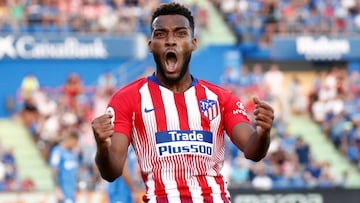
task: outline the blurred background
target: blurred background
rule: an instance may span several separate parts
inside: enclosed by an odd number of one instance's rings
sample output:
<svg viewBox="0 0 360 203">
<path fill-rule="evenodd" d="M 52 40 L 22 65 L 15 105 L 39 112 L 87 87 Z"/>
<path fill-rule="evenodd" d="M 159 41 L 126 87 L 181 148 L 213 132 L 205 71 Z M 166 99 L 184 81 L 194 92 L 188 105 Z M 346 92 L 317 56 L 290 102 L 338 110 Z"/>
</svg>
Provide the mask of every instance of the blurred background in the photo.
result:
<svg viewBox="0 0 360 203">
<path fill-rule="evenodd" d="M 200 47 L 193 53 L 191 68 L 193 75 L 225 87 L 234 92 L 246 103 L 250 113 L 253 107 L 250 98 L 254 95 L 266 100 L 274 106 L 276 118 L 272 132 L 272 140 L 269 152 L 265 159 L 257 163 L 248 160 L 228 142 L 223 172 L 228 181 L 233 203 L 277 202 L 300 203 L 330 203 L 337 202 L 360 203 L 360 1 L 352 0 L 182 0 L 192 9 L 196 22 L 196 34 Z M 134 79 L 151 74 L 154 70 L 152 57 L 147 50 L 147 40 L 150 34 L 149 23 L 152 11 L 166 0 L 0 0 L 0 202 L 7 203 L 27 202 L 31 203 L 56 202 L 54 193 L 55 183 L 49 163 L 49 152 L 62 138 L 62 132 L 68 129 L 76 130 L 80 136 L 80 143 L 76 151 L 80 161 L 77 202 L 107 203 L 107 183 L 102 180 L 94 167 L 93 158 L 96 149 L 90 125 L 91 120 L 103 112 L 112 93 Z"/>
</svg>

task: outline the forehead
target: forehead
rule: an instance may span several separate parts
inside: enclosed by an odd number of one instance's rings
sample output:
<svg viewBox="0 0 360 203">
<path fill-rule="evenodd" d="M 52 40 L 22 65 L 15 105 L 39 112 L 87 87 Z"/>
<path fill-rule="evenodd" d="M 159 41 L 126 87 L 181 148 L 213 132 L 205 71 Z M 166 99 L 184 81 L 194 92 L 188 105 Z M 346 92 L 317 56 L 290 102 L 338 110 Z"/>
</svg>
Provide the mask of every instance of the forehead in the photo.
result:
<svg viewBox="0 0 360 203">
<path fill-rule="evenodd" d="M 166 28 L 170 28 L 185 27 L 190 28 L 190 24 L 188 20 L 185 16 L 181 15 L 162 15 L 157 17 L 156 17 L 153 22 L 153 28 L 155 29 Z"/>
</svg>

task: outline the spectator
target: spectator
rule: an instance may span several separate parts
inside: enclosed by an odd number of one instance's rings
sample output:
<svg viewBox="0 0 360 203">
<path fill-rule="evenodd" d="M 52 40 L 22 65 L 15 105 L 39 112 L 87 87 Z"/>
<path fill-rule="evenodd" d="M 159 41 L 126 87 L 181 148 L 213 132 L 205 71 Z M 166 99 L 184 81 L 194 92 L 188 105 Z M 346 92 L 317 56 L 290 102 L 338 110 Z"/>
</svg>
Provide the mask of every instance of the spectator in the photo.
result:
<svg viewBox="0 0 360 203">
<path fill-rule="evenodd" d="M 302 137 L 301 136 L 296 139 L 295 148 L 296 152 L 299 162 L 302 166 L 303 167 L 305 167 L 309 165 L 311 157 L 311 153 L 309 145 L 305 143 Z"/>
<path fill-rule="evenodd" d="M 254 83 L 250 80 L 252 79 L 249 69 L 247 65 L 242 65 L 241 70 L 240 68 L 239 80 L 238 85 L 241 87 L 247 88 L 249 87 Z"/>
<path fill-rule="evenodd" d="M 27 21 L 25 13 L 25 1 L 23 0 L 12 0 L 8 2 L 8 4 L 10 11 L 10 22 L 12 30 L 15 33 L 19 33 L 24 27 L 24 25 Z"/>
<path fill-rule="evenodd" d="M 231 187 L 235 188 L 244 187 L 250 187 L 250 162 L 242 155 L 244 154 L 239 154 L 237 158 L 234 161 L 232 169 L 230 175 L 230 183 Z"/>
<path fill-rule="evenodd" d="M 268 100 L 272 102 L 274 107 L 275 116 L 277 117 L 281 116 L 279 112 L 285 112 L 284 115 L 283 115 L 284 117 L 287 113 L 285 111 L 285 102 L 283 102 L 283 91 L 284 79 L 284 75 L 283 71 L 281 71 L 278 64 L 271 64 L 269 70 L 266 71 L 264 75 L 264 85 L 265 91 L 267 95 Z"/>
<path fill-rule="evenodd" d="M 251 73 L 251 80 L 255 86 L 260 87 L 264 84 L 264 77 L 263 68 L 261 64 L 257 63 L 258 64 L 254 64 L 253 69 Z"/>
<path fill-rule="evenodd" d="M 282 97 L 283 84 L 284 80 L 284 73 L 280 70 L 278 65 L 276 64 L 271 64 L 269 70 L 265 72 L 264 79 L 265 87 L 269 92 L 270 96 L 273 98 L 278 98 Z"/>
<path fill-rule="evenodd" d="M 298 151 L 296 144 L 297 140 L 302 138 L 297 137 L 299 138 L 297 138 L 290 133 L 291 132 L 286 132 L 281 140 L 281 149 L 282 149 L 289 154 L 294 153 L 294 149 L 295 149 L 297 153 L 297 149 Z M 301 161 L 300 162 L 301 164 Z"/>
<path fill-rule="evenodd" d="M 306 111 L 306 101 L 305 96 L 303 92 L 302 85 L 300 80 L 295 74 L 292 78 L 288 92 L 288 100 L 290 108 L 292 113 L 296 114 L 300 114 Z"/>
<path fill-rule="evenodd" d="M 0 3 L 0 30 L 4 29 L 4 27 L 8 25 L 8 23 L 9 19 L 8 19 L 10 15 L 10 10 L 8 6 L 6 1 L 5 0 L 1 0 Z"/>
<path fill-rule="evenodd" d="M 255 177 L 253 178 L 251 183 L 254 188 L 260 190 L 270 190 L 273 186 L 273 182 L 271 178 L 266 174 L 266 167 L 264 163 L 262 162 L 260 162 L 254 165 L 254 167 L 253 172 L 254 170 Z"/>
<path fill-rule="evenodd" d="M 63 87 L 64 94 L 66 101 L 66 105 L 69 109 L 73 109 L 75 108 L 77 104 L 77 100 L 79 96 L 83 93 L 84 89 L 83 88 L 82 80 L 79 75 L 75 73 L 71 73 L 68 77 Z"/>
<path fill-rule="evenodd" d="M 240 76 L 239 75 L 238 71 L 234 70 L 236 69 L 232 67 L 226 67 L 224 72 L 222 76 L 220 78 L 221 83 L 223 86 L 230 87 L 238 84 L 238 80 Z"/>
<path fill-rule="evenodd" d="M 108 71 L 107 71 L 98 78 L 98 88 L 105 90 L 103 91 L 108 91 L 113 92 L 115 87 L 116 87 L 117 83 L 117 79 L 115 77 L 112 72 Z"/>
<path fill-rule="evenodd" d="M 33 32 L 41 26 L 42 18 L 43 5 L 42 4 L 40 1 L 41 0 L 30 0 L 27 5 L 25 9 L 27 18 L 28 20 L 28 25 L 29 31 Z"/>
<path fill-rule="evenodd" d="M 53 170 L 56 186 L 56 196 L 59 203 L 75 203 L 75 197 L 77 189 L 77 183 L 79 163 L 78 156 L 74 151 L 78 144 L 78 133 L 70 131 L 65 134 L 62 141 L 56 146 L 52 149 L 50 159 L 50 164 Z"/>
<path fill-rule="evenodd" d="M 322 168 L 321 163 L 316 160 L 312 159 L 311 159 L 309 163 L 305 169 L 305 171 L 309 172 L 312 177 L 316 179 L 319 179 L 322 172 Z"/>
<path fill-rule="evenodd" d="M 40 89 L 40 85 L 38 79 L 32 74 L 27 74 L 23 79 L 21 83 L 20 92 L 21 90 L 21 97 L 25 104 L 26 103 L 32 103 L 32 101 L 34 98 L 34 94 Z"/>
</svg>

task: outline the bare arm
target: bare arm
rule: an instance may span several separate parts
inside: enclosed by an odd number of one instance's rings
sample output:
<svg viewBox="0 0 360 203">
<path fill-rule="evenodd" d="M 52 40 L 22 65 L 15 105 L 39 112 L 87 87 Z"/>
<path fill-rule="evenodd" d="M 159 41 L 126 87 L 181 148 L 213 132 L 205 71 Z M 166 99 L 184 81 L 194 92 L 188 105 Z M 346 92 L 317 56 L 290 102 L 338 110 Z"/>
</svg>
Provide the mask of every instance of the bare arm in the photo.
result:
<svg viewBox="0 0 360 203">
<path fill-rule="evenodd" d="M 129 141 L 126 135 L 119 133 L 114 133 L 113 129 L 113 125 L 111 121 L 112 115 L 106 114 L 97 118 L 92 122 L 92 126 L 97 145 L 97 150 L 96 154 L 95 159 L 96 164 L 100 172 L 102 178 L 108 181 L 112 182 L 118 177 L 122 175 L 123 167 L 124 167 L 129 145 Z"/>
<path fill-rule="evenodd" d="M 254 98 L 255 105 L 255 112 L 254 110 L 256 129 L 249 125 L 245 123 L 239 123 L 234 126 L 232 130 L 232 134 L 233 142 L 238 148 L 244 152 L 245 157 L 250 159 L 254 161 L 259 161 L 266 156 L 269 147 L 270 141 L 270 132 L 272 124 L 274 117 L 274 113 L 272 107 L 256 98 Z"/>
</svg>

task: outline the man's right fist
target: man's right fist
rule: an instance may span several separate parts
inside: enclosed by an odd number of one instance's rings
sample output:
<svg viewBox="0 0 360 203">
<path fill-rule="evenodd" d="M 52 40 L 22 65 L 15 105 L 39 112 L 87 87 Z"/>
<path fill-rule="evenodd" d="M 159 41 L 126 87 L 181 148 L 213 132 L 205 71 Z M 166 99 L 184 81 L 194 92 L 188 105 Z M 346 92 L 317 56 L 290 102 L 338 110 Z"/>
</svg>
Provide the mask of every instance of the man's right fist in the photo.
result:
<svg viewBox="0 0 360 203">
<path fill-rule="evenodd" d="M 103 115 L 98 117 L 93 120 L 91 124 L 92 124 L 93 133 L 98 146 L 110 146 L 111 142 L 111 136 L 112 136 L 114 132 L 113 127 L 114 129 L 113 122 L 113 115 L 111 114 L 105 114 Z"/>
</svg>

